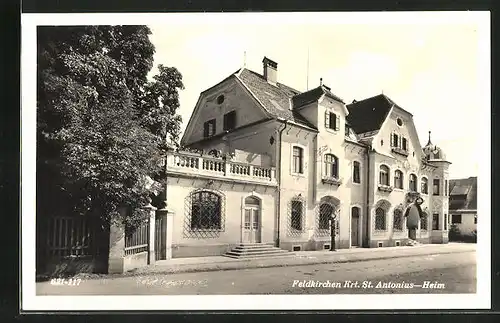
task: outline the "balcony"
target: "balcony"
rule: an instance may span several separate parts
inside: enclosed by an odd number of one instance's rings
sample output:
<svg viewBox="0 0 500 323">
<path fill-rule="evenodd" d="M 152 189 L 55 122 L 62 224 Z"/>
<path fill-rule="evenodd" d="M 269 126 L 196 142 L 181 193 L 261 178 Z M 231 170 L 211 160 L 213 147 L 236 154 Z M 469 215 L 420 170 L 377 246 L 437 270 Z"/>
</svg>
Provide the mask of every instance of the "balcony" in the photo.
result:
<svg viewBox="0 0 500 323">
<path fill-rule="evenodd" d="M 391 151 L 394 153 L 404 156 L 404 157 L 408 157 L 409 153 L 408 151 L 398 147 L 392 147 Z"/>
<path fill-rule="evenodd" d="M 378 190 L 382 192 L 386 192 L 388 193 L 392 192 L 394 188 L 392 186 L 379 184 L 378 186 Z"/>
<path fill-rule="evenodd" d="M 322 183 L 324 184 L 328 184 L 333 185 L 338 187 L 339 186 L 342 184 L 342 179 L 341 179 L 334 177 L 328 177 L 326 176 L 322 178 Z"/>
<path fill-rule="evenodd" d="M 273 186 L 277 184 L 276 175 L 276 169 L 273 167 L 265 167 L 243 163 L 235 162 L 218 158 L 197 155 L 192 153 L 178 152 L 167 154 L 166 165 L 166 170 L 167 174 L 178 174 L 198 176 L 209 177 L 215 179 L 224 179 L 234 181 L 248 182 L 258 184 L 272 185 Z"/>
</svg>

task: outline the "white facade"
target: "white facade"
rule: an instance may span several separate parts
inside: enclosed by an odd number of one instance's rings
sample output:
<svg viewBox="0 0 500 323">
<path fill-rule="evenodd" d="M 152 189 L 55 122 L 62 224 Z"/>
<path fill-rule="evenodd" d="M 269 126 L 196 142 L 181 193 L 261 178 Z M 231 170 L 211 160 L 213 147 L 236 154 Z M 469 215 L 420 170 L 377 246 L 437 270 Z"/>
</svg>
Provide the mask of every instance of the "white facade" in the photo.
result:
<svg viewBox="0 0 500 323">
<path fill-rule="evenodd" d="M 422 210 L 427 216 L 420 221 L 416 239 L 424 243 L 446 243 L 448 234 L 448 204 L 447 187 L 449 163 L 440 149 L 429 142 L 425 148 L 421 147 L 413 122 L 412 115 L 382 95 L 347 105 L 324 85 L 303 94 L 279 83 L 277 64 L 272 61 L 273 73 L 257 73 L 242 69 L 201 94 L 181 142 L 190 152 L 182 150 L 171 154 L 167 160 L 167 201 L 174 215 L 172 250 L 173 257 L 198 256 L 223 253 L 240 242 L 272 243 L 284 249 L 295 250 L 319 250 L 330 247 L 331 235 L 329 218 L 335 214 L 336 228 L 335 240 L 337 248 L 390 246 L 404 245 L 408 237 L 404 213 L 417 194 L 423 199 Z M 218 215 L 199 210 L 197 204 L 199 199 L 207 199 L 204 209 L 213 209 Z M 361 110 L 375 111 L 376 117 Z M 271 75 L 274 80 L 268 81 L 263 75 Z M 208 192 L 202 198 L 199 192 Z M 269 68 L 268 61 L 263 69 Z"/>
</svg>

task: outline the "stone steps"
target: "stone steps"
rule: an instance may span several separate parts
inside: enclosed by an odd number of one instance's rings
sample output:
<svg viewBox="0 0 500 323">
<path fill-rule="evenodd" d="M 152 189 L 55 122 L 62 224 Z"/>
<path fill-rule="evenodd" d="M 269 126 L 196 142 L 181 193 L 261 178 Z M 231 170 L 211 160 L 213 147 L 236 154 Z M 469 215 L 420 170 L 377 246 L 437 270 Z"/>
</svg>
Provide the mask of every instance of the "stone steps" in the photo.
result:
<svg viewBox="0 0 500 323">
<path fill-rule="evenodd" d="M 242 243 L 235 247 L 230 251 L 226 252 L 223 256 L 239 259 L 260 258 L 272 257 L 293 256 L 294 253 L 276 247 L 272 244 L 266 243 Z"/>
</svg>

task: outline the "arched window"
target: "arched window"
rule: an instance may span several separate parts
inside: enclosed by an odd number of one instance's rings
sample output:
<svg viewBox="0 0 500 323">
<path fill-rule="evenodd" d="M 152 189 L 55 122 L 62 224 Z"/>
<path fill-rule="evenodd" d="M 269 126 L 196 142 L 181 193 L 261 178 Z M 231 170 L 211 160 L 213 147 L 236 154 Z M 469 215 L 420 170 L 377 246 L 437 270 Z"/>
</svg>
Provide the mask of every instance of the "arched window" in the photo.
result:
<svg viewBox="0 0 500 323">
<path fill-rule="evenodd" d="M 375 230 L 384 231 L 386 230 L 386 215 L 385 210 L 379 207 L 379 208 L 376 209 L 375 216 Z"/>
<path fill-rule="evenodd" d="M 326 230 L 330 228 L 330 220 L 335 210 L 335 208 L 332 204 L 328 203 L 322 203 L 320 206 L 319 215 L 319 219 L 318 228 L 321 230 Z"/>
<path fill-rule="evenodd" d="M 399 208 L 398 208 L 394 210 L 393 226 L 394 231 L 402 231 L 403 229 L 403 213 L 401 209 Z"/>
<path fill-rule="evenodd" d="M 425 177 L 424 176 L 421 180 L 421 193 L 426 194 L 428 194 L 428 179 Z"/>
<path fill-rule="evenodd" d="M 385 165 L 381 165 L 380 167 L 379 178 L 379 184 L 389 186 L 389 167 Z"/>
<path fill-rule="evenodd" d="M 293 149 L 293 154 L 292 158 L 293 166 L 293 171 L 294 173 L 303 174 L 303 148 L 296 146 L 294 146 Z"/>
<path fill-rule="evenodd" d="M 417 178 L 415 174 L 410 174 L 409 179 L 409 189 L 410 191 L 417 192 Z"/>
<path fill-rule="evenodd" d="M 331 177 L 338 178 L 339 172 L 339 168 L 338 159 L 335 155 L 331 154 L 326 154 L 324 163 L 325 165 L 325 176 L 327 177 Z"/>
<path fill-rule="evenodd" d="M 219 195 L 209 191 L 199 191 L 201 192 L 196 192 L 191 195 L 191 230 L 217 230 L 221 229 L 221 212 L 222 207 L 221 198 Z"/>
<path fill-rule="evenodd" d="M 403 174 L 400 170 L 396 170 L 394 174 L 394 186 L 395 188 L 402 189 L 403 187 Z"/>
<path fill-rule="evenodd" d="M 428 217 L 427 213 L 424 212 L 423 216 L 420 219 L 420 229 L 426 231 L 428 230 Z"/>
<path fill-rule="evenodd" d="M 291 202 L 290 226 L 292 230 L 299 231 L 303 231 L 304 203 L 302 200 L 298 199 L 293 199 Z"/>
</svg>

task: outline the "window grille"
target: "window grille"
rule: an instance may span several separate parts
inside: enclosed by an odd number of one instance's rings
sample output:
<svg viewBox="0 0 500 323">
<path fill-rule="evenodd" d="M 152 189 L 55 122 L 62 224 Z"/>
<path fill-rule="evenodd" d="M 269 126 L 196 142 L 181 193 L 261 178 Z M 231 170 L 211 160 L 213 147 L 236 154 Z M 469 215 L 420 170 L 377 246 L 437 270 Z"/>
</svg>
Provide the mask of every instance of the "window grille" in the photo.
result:
<svg viewBox="0 0 500 323">
<path fill-rule="evenodd" d="M 428 230 L 428 219 L 427 214 L 424 213 L 423 217 L 421 217 L 420 222 L 420 226 L 421 230 L 426 231 Z"/>
<path fill-rule="evenodd" d="M 376 209 L 375 222 L 375 230 L 380 231 L 384 231 L 387 229 L 386 224 L 386 215 L 385 210 L 379 207 L 379 208 Z"/>
<path fill-rule="evenodd" d="M 289 213 L 287 217 L 288 221 L 287 225 L 288 229 L 288 236 L 300 236 L 304 232 L 305 226 L 305 200 L 300 197 L 295 197 L 290 201 L 288 209 Z"/>
<path fill-rule="evenodd" d="M 332 214 L 335 218 L 335 213 L 337 208 L 333 203 L 324 202 L 319 205 L 316 209 L 317 210 L 316 219 L 316 236 L 330 236 L 331 232 L 331 222 Z M 337 236 L 339 233 L 339 220 L 336 216 L 334 226 L 335 224 L 335 230 Z"/>
<path fill-rule="evenodd" d="M 208 238 L 217 238 L 225 229 L 225 196 L 221 193 L 208 190 L 200 190 L 192 193 L 186 198 L 185 206 L 186 212 L 184 227 L 184 236 L 188 238 L 197 238 L 201 239 Z"/>
<path fill-rule="evenodd" d="M 394 231 L 403 231 L 403 213 L 401 209 L 399 208 L 398 208 L 394 210 L 393 219 L 393 227 Z"/>
</svg>

